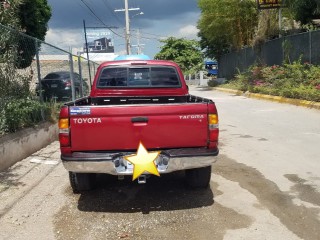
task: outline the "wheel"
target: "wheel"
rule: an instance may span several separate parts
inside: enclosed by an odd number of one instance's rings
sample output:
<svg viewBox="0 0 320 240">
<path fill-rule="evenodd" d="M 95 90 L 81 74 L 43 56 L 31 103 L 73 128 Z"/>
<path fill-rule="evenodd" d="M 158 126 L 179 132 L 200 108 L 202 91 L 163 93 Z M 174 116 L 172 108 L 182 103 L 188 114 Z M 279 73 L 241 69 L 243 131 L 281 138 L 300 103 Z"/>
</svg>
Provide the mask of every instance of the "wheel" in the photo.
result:
<svg viewBox="0 0 320 240">
<path fill-rule="evenodd" d="M 79 173 L 69 172 L 69 176 L 70 184 L 74 193 L 79 193 L 83 191 L 88 191 L 93 189 L 95 185 L 95 182 L 96 174 L 92 173 Z"/>
<path fill-rule="evenodd" d="M 198 168 L 194 169 L 190 169 L 186 170 L 186 179 L 187 183 L 190 187 L 197 188 L 206 188 L 209 186 L 211 175 L 211 166 L 207 166 L 207 167 Z"/>
</svg>

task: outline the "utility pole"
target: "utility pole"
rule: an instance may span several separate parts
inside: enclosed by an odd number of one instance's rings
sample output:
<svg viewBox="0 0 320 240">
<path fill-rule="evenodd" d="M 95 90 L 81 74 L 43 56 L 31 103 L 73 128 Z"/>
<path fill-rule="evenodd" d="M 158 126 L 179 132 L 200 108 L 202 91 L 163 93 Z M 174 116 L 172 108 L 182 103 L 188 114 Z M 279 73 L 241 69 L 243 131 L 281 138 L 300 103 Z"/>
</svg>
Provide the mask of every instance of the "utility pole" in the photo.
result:
<svg viewBox="0 0 320 240">
<path fill-rule="evenodd" d="M 282 32 L 281 34 L 282 28 L 282 10 L 280 7 L 278 10 L 279 25 L 279 38 L 282 37 Z"/>
<path fill-rule="evenodd" d="M 128 0 L 124 0 L 125 4 L 125 9 L 118 9 L 113 11 L 117 12 L 121 12 L 124 11 L 125 13 L 125 33 L 126 47 L 126 51 L 129 56 L 131 54 L 131 50 L 130 33 L 130 26 L 129 11 L 136 10 L 140 10 L 140 8 L 129 8 L 128 5 Z"/>
<path fill-rule="evenodd" d="M 137 52 L 139 54 L 141 54 L 141 50 L 140 39 L 140 29 L 137 29 L 137 46 L 138 44 L 137 49 L 138 47 Z"/>
<path fill-rule="evenodd" d="M 142 46 L 146 45 L 145 44 L 141 44 L 140 41 L 141 37 L 140 33 L 140 29 L 137 29 L 137 45 L 133 45 L 131 46 L 137 47 L 137 52 L 138 56 L 140 54 L 142 54 Z"/>
<path fill-rule="evenodd" d="M 129 55 L 131 54 L 130 39 L 130 30 L 129 15 L 128 4 L 128 0 L 124 0 L 125 2 L 125 14 L 126 30 L 126 46 L 127 54 Z"/>
<path fill-rule="evenodd" d="M 88 70 L 89 74 L 90 88 L 90 90 L 92 86 L 91 71 L 90 62 L 88 49 L 89 45 L 88 47 L 87 34 L 86 29 L 85 20 L 83 20 L 83 25 L 84 29 L 85 39 L 86 52 L 87 58 Z"/>
</svg>

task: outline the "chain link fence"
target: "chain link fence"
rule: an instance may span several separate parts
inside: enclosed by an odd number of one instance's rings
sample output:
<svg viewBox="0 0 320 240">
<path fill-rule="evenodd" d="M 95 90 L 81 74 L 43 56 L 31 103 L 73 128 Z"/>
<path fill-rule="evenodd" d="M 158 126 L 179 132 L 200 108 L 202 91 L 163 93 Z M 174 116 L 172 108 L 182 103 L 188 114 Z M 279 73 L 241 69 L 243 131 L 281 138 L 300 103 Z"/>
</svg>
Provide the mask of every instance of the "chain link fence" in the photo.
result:
<svg viewBox="0 0 320 240">
<path fill-rule="evenodd" d="M 39 40 L 0 24 L 0 135 L 6 132 L 13 132 L 22 127 L 26 127 L 38 122 L 45 120 L 46 111 L 50 108 L 45 104 L 59 101 L 69 101 L 86 95 L 89 93 L 95 72 L 99 64 L 72 54 L 59 48 Z M 54 79 L 54 76 L 64 75 L 61 83 L 65 84 L 60 86 L 58 82 L 45 82 L 45 79 Z"/>
<path fill-rule="evenodd" d="M 320 30 L 316 31 L 312 31 L 283 37 L 265 42 L 263 45 L 254 47 L 255 48 L 250 47 L 244 48 L 237 52 L 233 52 L 223 55 L 219 60 L 219 77 L 221 78 L 232 79 L 239 71 L 242 72 L 247 70 L 252 64 L 261 64 L 269 66 L 276 65 L 281 65 L 285 62 L 291 62 L 299 60 L 313 64 L 317 65 L 320 64 Z"/>
<path fill-rule="evenodd" d="M 65 101 L 72 100 L 87 95 L 89 93 L 96 70 L 99 64 L 88 60 L 79 56 L 77 56 L 46 43 L 42 43 L 33 63 L 30 67 L 30 70 L 32 74 L 32 82 L 30 87 L 40 93 L 47 93 L 40 87 L 46 86 L 52 90 L 59 83 L 52 81 L 51 86 L 49 81 L 44 84 L 39 84 L 40 80 L 45 81 L 45 79 L 52 80 L 56 76 L 66 76 L 70 80 L 65 83 L 71 86 L 69 93 L 60 93 L 56 96 L 53 94 L 58 91 L 53 91 L 48 95 L 40 96 L 45 100 L 55 98 L 60 101 L 67 100 Z"/>
</svg>

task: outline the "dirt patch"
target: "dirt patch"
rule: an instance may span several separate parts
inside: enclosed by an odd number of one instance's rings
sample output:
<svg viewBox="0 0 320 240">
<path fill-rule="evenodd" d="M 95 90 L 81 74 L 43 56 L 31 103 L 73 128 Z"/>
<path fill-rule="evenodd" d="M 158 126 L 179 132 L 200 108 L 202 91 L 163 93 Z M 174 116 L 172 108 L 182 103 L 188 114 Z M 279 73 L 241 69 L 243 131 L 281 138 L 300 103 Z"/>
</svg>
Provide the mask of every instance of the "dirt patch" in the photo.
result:
<svg viewBox="0 0 320 240">
<path fill-rule="evenodd" d="M 318 218 L 317 213 L 313 208 L 308 208 L 304 206 L 298 206 L 293 203 L 293 199 L 294 197 L 285 192 L 282 192 L 275 183 L 265 178 L 260 172 L 255 169 L 233 160 L 224 155 L 219 155 L 219 161 L 214 165 L 215 173 L 229 180 L 238 182 L 242 188 L 247 189 L 250 193 L 254 194 L 261 204 L 265 207 L 275 216 L 291 231 L 302 239 L 311 240 L 320 239 L 320 222 Z M 310 188 L 309 191 L 313 191 Z"/>
<path fill-rule="evenodd" d="M 286 174 L 285 177 L 292 182 L 296 184 L 291 188 L 292 192 L 296 193 L 302 201 L 308 202 L 315 205 L 320 206 L 320 193 L 316 191 L 316 188 L 311 185 L 305 183 L 308 181 L 300 178 L 295 174 Z"/>
<path fill-rule="evenodd" d="M 249 227 L 252 221 L 248 216 L 240 214 L 215 202 L 213 193 L 222 194 L 217 188 L 218 184 L 212 184 L 211 189 L 193 190 L 185 186 L 183 173 L 175 173 L 161 176 L 161 178 L 151 177 L 146 185 L 139 185 L 129 179 L 118 181 L 108 176 L 99 176 L 97 190 L 79 195 L 73 195 L 70 189 L 66 192 L 70 201 L 54 217 L 55 230 L 57 239 L 85 239 L 89 238 L 98 239 L 169 239 L 215 239 L 222 239 L 227 229 L 236 229 Z"/>
</svg>

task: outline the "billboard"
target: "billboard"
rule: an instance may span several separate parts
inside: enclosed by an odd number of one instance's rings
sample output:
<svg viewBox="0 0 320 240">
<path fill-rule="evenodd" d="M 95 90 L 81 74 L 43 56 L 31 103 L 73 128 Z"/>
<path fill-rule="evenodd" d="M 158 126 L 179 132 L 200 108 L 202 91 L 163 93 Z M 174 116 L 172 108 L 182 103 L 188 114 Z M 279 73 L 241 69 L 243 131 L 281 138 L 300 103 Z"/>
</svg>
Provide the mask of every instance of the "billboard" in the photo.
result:
<svg viewBox="0 0 320 240">
<path fill-rule="evenodd" d="M 86 30 L 87 41 L 88 45 L 86 46 L 85 42 L 84 44 L 83 51 L 86 52 L 88 47 L 88 52 L 91 53 L 114 53 L 114 51 L 113 36 L 111 32 L 105 28 L 101 28 L 89 27 Z"/>
<path fill-rule="evenodd" d="M 259 9 L 269 9 L 280 8 L 285 6 L 284 1 L 286 0 L 257 0 L 258 8 Z"/>
</svg>

